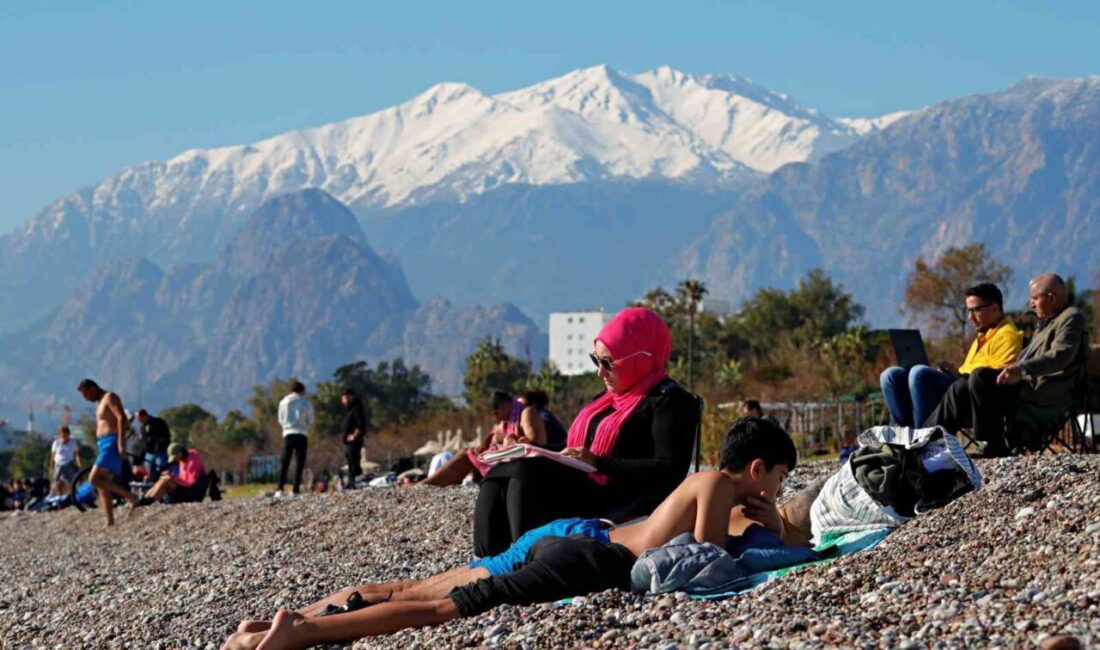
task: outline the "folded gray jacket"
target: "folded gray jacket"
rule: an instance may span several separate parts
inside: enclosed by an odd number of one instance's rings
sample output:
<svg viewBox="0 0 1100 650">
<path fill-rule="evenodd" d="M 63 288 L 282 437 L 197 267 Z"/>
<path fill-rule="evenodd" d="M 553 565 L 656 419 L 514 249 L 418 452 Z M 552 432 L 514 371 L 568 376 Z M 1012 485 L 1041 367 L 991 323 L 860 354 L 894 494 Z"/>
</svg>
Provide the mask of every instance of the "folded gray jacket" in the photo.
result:
<svg viewBox="0 0 1100 650">
<path fill-rule="evenodd" d="M 684 591 L 690 593 L 702 593 L 728 591 L 748 585 L 747 575 L 733 557 L 722 548 L 711 543 L 697 543 L 691 533 L 682 533 L 663 546 L 645 551 L 637 560 L 631 571 L 631 589 L 638 592 L 661 593 L 672 591 Z"/>
</svg>

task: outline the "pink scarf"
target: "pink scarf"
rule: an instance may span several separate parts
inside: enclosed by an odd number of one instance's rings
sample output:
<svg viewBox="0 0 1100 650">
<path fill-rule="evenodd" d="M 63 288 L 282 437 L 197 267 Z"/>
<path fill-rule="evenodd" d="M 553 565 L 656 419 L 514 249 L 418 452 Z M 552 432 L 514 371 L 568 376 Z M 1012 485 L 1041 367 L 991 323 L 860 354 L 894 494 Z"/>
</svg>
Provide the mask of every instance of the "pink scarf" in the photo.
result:
<svg viewBox="0 0 1100 650">
<path fill-rule="evenodd" d="M 623 310 L 602 328 L 595 340 L 602 342 L 610 351 L 614 360 L 623 359 L 614 366 L 614 372 L 620 383 L 619 393 L 606 392 L 582 408 L 569 429 L 567 443 L 568 447 L 584 447 L 592 418 L 611 407 L 615 409 L 597 425 L 595 436 L 589 450 L 596 456 L 608 456 L 614 447 L 623 425 L 644 400 L 651 389 L 668 376 L 665 368 L 671 351 L 672 340 L 669 328 L 657 314 L 647 309 L 634 307 Z M 651 356 L 640 354 L 629 356 L 639 352 L 648 352 Z"/>
</svg>

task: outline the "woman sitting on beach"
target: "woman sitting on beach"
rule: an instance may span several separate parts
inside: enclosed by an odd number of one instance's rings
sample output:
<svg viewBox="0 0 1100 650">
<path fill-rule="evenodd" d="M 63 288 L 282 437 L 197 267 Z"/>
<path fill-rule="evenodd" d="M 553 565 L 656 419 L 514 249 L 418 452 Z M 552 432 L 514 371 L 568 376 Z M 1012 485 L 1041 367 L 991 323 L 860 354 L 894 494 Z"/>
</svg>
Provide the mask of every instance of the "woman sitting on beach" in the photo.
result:
<svg viewBox="0 0 1100 650">
<path fill-rule="evenodd" d="M 697 540 L 726 548 L 771 547 L 782 543 L 775 531 L 781 530 L 775 503 L 785 477 L 797 462 L 795 446 L 788 435 L 778 427 L 761 419 L 741 419 L 733 425 L 724 440 L 718 471 L 699 472 L 685 480 L 645 520 L 613 529 L 605 521 L 576 519 L 557 521 L 527 535 L 503 555 L 482 559 L 423 580 L 359 586 L 339 591 L 298 611 L 280 610 L 272 620 L 246 620 L 227 640 L 221 650 L 294 650 L 324 643 L 349 642 L 359 638 L 392 633 L 402 629 L 436 625 L 462 617 L 475 616 L 502 604 L 525 605 L 612 589 L 631 589 L 631 569 L 642 552 L 663 545 L 681 533 L 690 533 Z M 752 519 L 771 522 L 773 544 L 760 543 L 761 526 Z"/>
<path fill-rule="evenodd" d="M 594 341 L 593 363 L 607 390 L 582 409 L 569 429 L 566 454 L 597 468 L 591 475 L 546 458 L 529 458 L 500 463 L 490 469 L 482 482 L 475 510 L 474 551 L 479 557 L 500 553 L 525 532 L 553 520 L 566 517 L 602 517 L 621 522 L 650 513 L 677 486 L 687 473 L 699 413 L 694 397 L 669 378 L 665 369 L 672 346 L 670 331 L 659 315 L 645 308 L 627 308 L 606 324 Z"/>
<path fill-rule="evenodd" d="M 566 431 L 560 421 L 547 409 L 548 399 L 546 393 L 540 390 L 525 390 L 514 400 L 506 393 L 496 390 L 493 395 L 492 410 L 497 420 L 497 424 L 478 446 L 456 455 L 421 484 L 439 487 L 459 484 L 473 470 L 483 475 L 491 468 L 477 458 L 480 454 L 493 449 L 499 449 L 511 444 L 531 444 L 560 452 L 565 445 Z"/>
</svg>

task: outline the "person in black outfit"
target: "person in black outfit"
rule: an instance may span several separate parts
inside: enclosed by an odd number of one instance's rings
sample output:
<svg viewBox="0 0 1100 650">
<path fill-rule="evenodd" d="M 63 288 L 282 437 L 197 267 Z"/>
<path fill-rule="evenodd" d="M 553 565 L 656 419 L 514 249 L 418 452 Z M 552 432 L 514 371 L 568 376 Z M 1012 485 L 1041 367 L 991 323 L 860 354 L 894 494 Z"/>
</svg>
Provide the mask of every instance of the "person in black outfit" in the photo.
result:
<svg viewBox="0 0 1100 650">
<path fill-rule="evenodd" d="M 144 409 L 140 409 L 137 414 L 137 418 L 142 427 L 141 437 L 144 444 L 144 460 L 148 477 L 155 481 L 168 466 L 167 449 L 172 440 L 168 425 L 164 419 L 150 414 Z"/>
<path fill-rule="evenodd" d="M 521 417 L 521 429 L 524 428 L 528 408 L 541 423 L 543 441 L 535 443 L 553 451 L 561 451 L 565 448 L 567 435 L 566 429 L 554 414 L 548 410 L 548 396 L 543 390 L 527 390 L 522 392 L 520 398 L 525 406 L 525 410 Z"/>
<path fill-rule="evenodd" d="M 368 430 L 370 422 L 370 411 L 363 401 L 348 387 L 342 392 L 341 401 L 346 410 L 343 421 L 343 429 L 345 449 L 345 455 L 348 465 L 348 487 L 354 487 L 356 478 L 362 473 L 361 464 L 361 454 L 365 436 Z"/>
<path fill-rule="evenodd" d="M 667 376 L 665 368 L 671 349 L 671 336 L 667 326 L 654 311 L 629 307 L 607 323 L 595 340 L 595 352 L 591 357 L 608 389 L 581 410 L 568 432 L 567 449 L 563 452 L 596 468 L 590 475 L 547 458 L 528 458 L 497 464 L 483 477 L 475 508 L 473 539 L 476 556 L 498 555 L 525 532 L 555 519 L 567 517 L 599 517 L 622 521 L 649 514 L 686 476 L 699 415 L 695 398 Z"/>
</svg>

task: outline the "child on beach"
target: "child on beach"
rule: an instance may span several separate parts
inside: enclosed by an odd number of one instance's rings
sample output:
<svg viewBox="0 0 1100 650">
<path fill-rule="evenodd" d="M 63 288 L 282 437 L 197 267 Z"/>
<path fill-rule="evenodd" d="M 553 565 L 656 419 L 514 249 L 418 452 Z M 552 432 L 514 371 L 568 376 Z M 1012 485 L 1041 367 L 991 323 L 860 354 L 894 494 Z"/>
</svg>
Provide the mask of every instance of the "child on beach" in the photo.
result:
<svg viewBox="0 0 1100 650">
<path fill-rule="evenodd" d="M 519 548 L 421 581 L 368 585 L 342 591 L 298 611 L 280 610 L 272 621 L 244 621 L 222 646 L 223 650 L 247 649 L 278 650 L 349 641 L 368 636 L 387 634 L 406 628 L 436 625 L 461 617 L 475 616 L 502 604 L 527 605 L 616 588 L 629 589 L 630 571 L 638 556 L 688 531 L 699 541 L 724 546 L 730 541 L 731 509 L 743 504 L 774 511 L 774 501 L 785 476 L 796 464 L 796 450 L 788 434 L 763 418 L 742 418 L 729 429 L 723 442 L 719 470 L 694 474 L 682 482 L 646 520 L 610 530 L 598 520 L 566 520 L 552 524 L 541 538 L 516 540 Z M 369 606 L 331 615 L 320 615 L 340 604 L 357 600 Z"/>
</svg>

